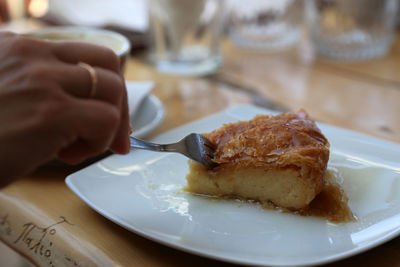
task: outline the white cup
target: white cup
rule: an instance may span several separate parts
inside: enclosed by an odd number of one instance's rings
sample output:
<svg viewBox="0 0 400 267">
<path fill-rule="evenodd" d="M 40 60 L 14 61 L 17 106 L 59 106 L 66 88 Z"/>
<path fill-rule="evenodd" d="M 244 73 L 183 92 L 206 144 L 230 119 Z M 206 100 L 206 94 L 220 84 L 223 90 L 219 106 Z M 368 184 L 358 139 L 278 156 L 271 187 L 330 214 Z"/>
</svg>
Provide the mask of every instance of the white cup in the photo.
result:
<svg viewBox="0 0 400 267">
<path fill-rule="evenodd" d="M 85 42 L 104 46 L 109 48 L 114 51 L 119 58 L 121 71 L 124 71 L 125 67 L 126 59 L 129 54 L 131 46 L 129 40 L 124 36 L 118 33 L 112 31 L 100 29 L 83 27 L 47 27 L 41 29 L 30 32 L 23 34 L 25 36 L 53 41 L 74 41 Z"/>
</svg>

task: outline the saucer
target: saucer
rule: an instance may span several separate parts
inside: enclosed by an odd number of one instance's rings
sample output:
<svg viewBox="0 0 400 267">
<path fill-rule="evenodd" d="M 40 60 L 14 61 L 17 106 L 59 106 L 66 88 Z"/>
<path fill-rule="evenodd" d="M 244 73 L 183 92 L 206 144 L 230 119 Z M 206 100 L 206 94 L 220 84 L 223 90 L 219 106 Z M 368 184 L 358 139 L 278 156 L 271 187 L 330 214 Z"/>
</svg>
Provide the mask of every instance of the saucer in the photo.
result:
<svg viewBox="0 0 400 267">
<path fill-rule="evenodd" d="M 144 137 L 149 134 L 157 128 L 162 122 L 165 116 L 165 110 L 163 105 L 159 99 L 155 95 L 150 94 L 143 100 L 139 107 L 134 116 L 130 118 L 130 122 L 133 128 L 132 136 L 139 138 Z"/>
</svg>

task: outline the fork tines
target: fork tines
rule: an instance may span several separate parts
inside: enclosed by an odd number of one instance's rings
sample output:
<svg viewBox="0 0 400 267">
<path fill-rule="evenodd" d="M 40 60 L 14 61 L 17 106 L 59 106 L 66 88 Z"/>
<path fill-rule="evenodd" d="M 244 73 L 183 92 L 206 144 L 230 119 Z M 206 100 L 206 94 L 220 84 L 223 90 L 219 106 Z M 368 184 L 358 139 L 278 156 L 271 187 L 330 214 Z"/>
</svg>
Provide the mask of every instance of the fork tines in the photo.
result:
<svg viewBox="0 0 400 267">
<path fill-rule="evenodd" d="M 218 163 L 214 162 L 213 159 L 215 158 L 215 154 L 214 153 L 216 148 L 207 138 L 202 135 L 199 134 L 200 140 L 203 146 L 202 149 L 202 159 L 207 165 L 207 167 L 212 168 L 218 166 Z"/>
</svg>

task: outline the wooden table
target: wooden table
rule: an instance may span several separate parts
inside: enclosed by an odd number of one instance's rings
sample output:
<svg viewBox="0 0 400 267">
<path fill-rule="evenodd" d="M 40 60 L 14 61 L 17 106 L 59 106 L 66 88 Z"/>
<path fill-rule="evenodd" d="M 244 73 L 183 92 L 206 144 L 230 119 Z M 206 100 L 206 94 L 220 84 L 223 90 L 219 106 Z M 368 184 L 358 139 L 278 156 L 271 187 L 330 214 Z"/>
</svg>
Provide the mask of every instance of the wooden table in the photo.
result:
<svg viewBox="0 0 400 267">
<path fill-rule="evenodd" d="M 308 41 L 302 41 L 291 50 L 273 53 L 261 53 L 239 50 L 226 41 L 224 45 L 225 63 L 215 75 L 201 78 L 177 77 L 158 74 L 139 54 L 128 61 L 126 77 L 129 80 L 153 80 L 157 83 L 153 93 L 161 99 L 166 109 L 166 117 L 163 123 L 151 136 L 161 133 L 180 125 L 240 103 L 253 103 L 270 108 L 277 108 L 284 110 L 304 108 L 317 120 L 323 122 L 366 133 L 381 138 L 400 143 L 400 38 L 398 38 L 390 54 L 381 59 L 355 63 L 344 63 L 325 60 L 316 57 Z M 46 166 L 0 191 L 0 239 L 36 264 L 46 266 L 86 266 L 97 265 L 110 266 L 114 265 L 131 266 L 228 266 L 229 264 L 203 258 L 172 249 L 138 236 L 116 225 L 95 212 L 69 190 L 64 182 L 66 176 L 83 167 Z M 334 266 L 400 266 L 400 237 L 360 255 L 329 265 Z"/>
</svg>

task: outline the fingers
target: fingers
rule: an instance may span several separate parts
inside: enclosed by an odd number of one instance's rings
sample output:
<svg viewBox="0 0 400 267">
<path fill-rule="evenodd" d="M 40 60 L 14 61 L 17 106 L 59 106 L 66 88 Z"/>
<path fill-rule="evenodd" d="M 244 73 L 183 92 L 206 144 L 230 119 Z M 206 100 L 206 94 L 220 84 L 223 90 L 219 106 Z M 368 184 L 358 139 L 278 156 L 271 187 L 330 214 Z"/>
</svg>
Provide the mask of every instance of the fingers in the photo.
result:
<svg viewBox="0 0 400 267">
<path fill-rule="evenodd" d="M 67 132 L 68 138 L 73 141 L 64 148 L 59 151 L 58 156 L 59 159 L 68 163 L 73 164 L 78 163 L 87 158 L 100 154 L 109 148 L 114 141 L 116 133 L 121 119 L 119 110 L 113 106 L 99 101 L 86 101 L 79 99 L 75 99 L 73 107 L 63 114 L 64 119 L 69 122 L 68 129 L 64 128 L 63 131 Z"/>
<path fill-rule="evenodd" d="M 52 88 L 39 87 L 35 90 L 20 90 L 7 93 L 0 98 L 0 102 L 3 112 L 0 112 L 0 124 L 8 126 L 0 129 L 0 159 L 2 159 L 0 166 L 0 173 L 14 177 L 33 169 L 58 155 L 59 159 L 69 163 L 74 164 L 101 153 L 109 148 L 114 141 L 121 121 L 120 110 L 111 104 L 100 101 L 86 100 L 70 96 L 63 91 Z M 9 170 L 5 171 L 4 166 L 9 166 Z M 11 165 L 17 162 L 15 166 Z"/>
<path fill-rule="evenodd" d="M 82 98 L 89 98 L 93 82 L 90 72 L 86 69 L 77 65 L 65 64 L 60 64 L 57 66 L 53 66 L 52 69 L 53 74 L 52 79 L 64 89 L 65 91 L 74 96 Z M 125 94 L 125 85 L 122 77 L 114 72 L 100 67 L 93 67 L 96 77 L 96 86 L 95 93 L 91 98 L 111 103 L 118 106 L 122 106 L 122 99 Z"/>
<path fill-rule="evenodd" d="M 119 74 L 120 72 L 119 59 L 115 53 L 110 49 L 105 47 L 86 43 L 72 42 L 55 42 L 52 46 L 52 50 L 54 55 L 60 60 L 64 62 L 72 64 L 76 64 L 80 62 L 84 62 L 92 66 L 100 67 L 104 69 L 107 69 Z"/>
<path fill-rule="evenodd" d="M 122 100 L 121 115 L 121 119 L 119 127 L 113 142 L 110 147 L 111 151 L 121 154 L 127 154 L 130 150 L 130 141 L 129 137 L 130 133 L 130 127 L 129 116 L 127 98 L 127 93 L 125 89 L 123 92 L 124 95 Z"/>
<path fill-rule="evenodd" d="M 22 157 L 29 168 L 24 168 L 30 170 L 57 154 L 61 160 L 70 163 L 77 163 L 87 158 L 97 155 L 110 148 L 117 153 L 127 153 L 129 149 L 128 132 L 128 116 L 125 83 L 120 73 L 118 59 L 112 51 L 106 48 L 82 43 L 52 43 L 15 36 L 7 41 L 0 42 L 0 58 L 4 64 L 9 58 L 13 60 L 10 64 L 3 66 L 0 79 L 5 89 L 3 94 L 10 93 L 16 102 L 4 101 L 10 105 L 3 110 L 3 120 L 8 132 L 16 122 L 22 122 L 22 126 L 14 127 L 15 132 L 20 133 L 10 135 L 9 139 L 2 143 L 11 144 L 5 151 L 13 151 L 18 143 L 21 149 L 15 149 L 17 157 Z M 79 62 L 85 62 L 94 67 L 98 79 L 96 95 L 92 98 L 88 98 L 92 83 L 89 71 L 75 65 Z M 16 109 L 14 115 L 19 119 L 11 120 L 10 114 L 12 107 Z M 30 148 L 30 153 L 21 156 L 19 151 L 25 151 Z M 8 140 L 16 140 L 19 142 L 8 142 Z M 27 140 L 34 140 L 31 142 L 22 142 Z"/>
<path fill-rule="evenodd" d="M 110 148 L 113 152 L 123 154 L 128 153 L 130 149 L 129 142 L 129 117 L 128 110 L 127 95 L 124 81 L 120 76 L 115 73 L 105 69 L 97 67 L 94 67 L 97 79 L 96 87 L 96 92 L 92 99 L 104 101 L 114 105 L 120 109 L 121 121 L 114 141 L 111 145 Z M 67 65 L 62 67 L 62 71 L 57 72 L 61 75 L 56 75 L 55 78 L 60 85 L 69 93 L 78 97 L 87 98 L 91 90 L 92 82 L 89 71 L 84 68 L 77 66 Z"/>
<path fill-rule="evenodd" d="M 94 100 L 98 100 L 110 104 L 119 110 L 119 124 L 116 128 L 115 137 L 110 144 L 110 148 L 113 152 L 124 154 L 129 152 L 129 117 L 127 104 L 125 83 L 120 73 L 118 58 L 113 51 L 107 48 L 86 43 L 64 42 L 48 42 L 47 44 L 50 48 L 54 57 L 45 64 L 41 64 L 37 70 L 36 80 L 50 79 L 59 86 L 66 92 L 71 95 L 79 98 L 84 101 L 90 102 Z M 88 70 L 77 65 L 80 61 L 88 64 L 94 68 L 97 79 L 95 95 L 89 99 L 90 92 L 92 88 L 93 82 L 92 78 Z M 32 73 L 32 65 L 30 65 L 30 72 Z M 79 149 L 71 149 L 71 151 L 76 151 Z"/>
</svg>

